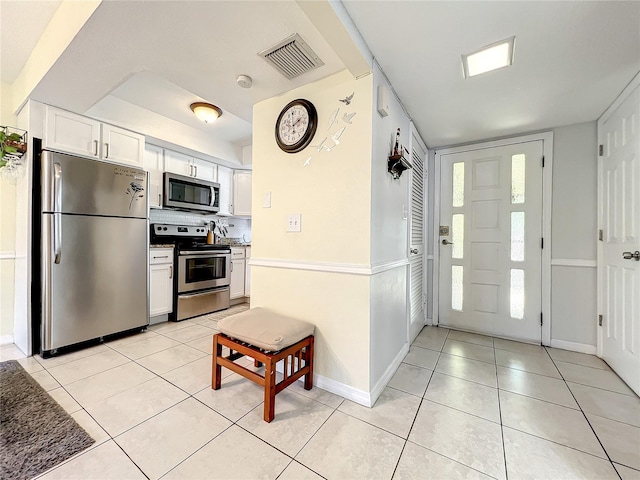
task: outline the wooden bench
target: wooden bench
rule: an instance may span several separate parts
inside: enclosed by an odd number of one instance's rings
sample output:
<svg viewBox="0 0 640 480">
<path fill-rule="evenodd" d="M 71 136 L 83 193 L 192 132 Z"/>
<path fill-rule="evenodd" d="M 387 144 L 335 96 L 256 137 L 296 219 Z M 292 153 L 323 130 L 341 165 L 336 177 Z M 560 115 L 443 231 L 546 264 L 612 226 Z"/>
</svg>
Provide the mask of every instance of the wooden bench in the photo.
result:
<svg viewBox="0 0 640 480">
<path fill-rule="evenodd" d="M 212 389 L 217 390 L 221 388 L 221 367 L 225 367 L 263 387 L 264 391 L 264 420 L 271 423 L 275 414 L 275 396 L 304 375 L 304 389 L 309 390 L 313 387 L 313 366 L 314 346 L 313 325 L 283 316 L 262 308 L 255 308 L 239 314 L 228 317 L 218 322 L 218 328 L 222 333 L 213 335 L 212 382 Z M 264 365 L 264 375 L 233 362 L 244 356 L 253 357 L 256 368 Z M 283 379 L 276 383 L 276 364 L 283 361 Z M 223 345 L 230 349 L 229 355 L 222 356 Z M 299 339 L 303 334 L 305 338 Z"/>
</svg>

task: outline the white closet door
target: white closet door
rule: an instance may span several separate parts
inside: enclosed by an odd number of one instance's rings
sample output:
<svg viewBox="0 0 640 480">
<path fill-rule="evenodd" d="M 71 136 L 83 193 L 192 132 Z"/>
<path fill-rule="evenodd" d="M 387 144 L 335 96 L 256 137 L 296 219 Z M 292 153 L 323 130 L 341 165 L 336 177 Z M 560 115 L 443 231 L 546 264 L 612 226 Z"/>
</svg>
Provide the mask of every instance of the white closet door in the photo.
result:
<svg viewBox="0 0 640 480">
<path fill-rule="evenodd" d="M 410 263 L 410 314 L 409 339 L 413 340 L 425 324 L 426 285 L 424 281 L 425 255 L 424 217 L 425 195 L 424 166 L 427 152 L 423 150 L 418 141 L 414 138 L 412 144 L 412 152 L 411 186 L 410 249 L 409 255 Z"/>
</svg>

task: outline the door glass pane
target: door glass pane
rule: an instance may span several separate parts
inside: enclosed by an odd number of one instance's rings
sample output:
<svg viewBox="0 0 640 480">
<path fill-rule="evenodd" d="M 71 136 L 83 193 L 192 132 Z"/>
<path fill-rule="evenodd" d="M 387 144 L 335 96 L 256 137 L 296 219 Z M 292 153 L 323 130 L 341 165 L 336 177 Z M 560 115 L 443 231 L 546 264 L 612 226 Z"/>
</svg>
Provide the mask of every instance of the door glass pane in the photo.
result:
<svg viewBox="0 0 640 480">
<path fill-rule="evenodd" d="M 464 214 L 454 214 L 452 220 L 452 258 L 461 259 L 463 258 L 464 230 Z"/>
<path fill-rule="evenodd" d="M 512 318 L 520 319 L 524 319 L 524 270 L 520 269 L 511 269 L 510 296 L 510 314 Z"/>
<path fill-rule="evenodd" d="M 524 257 L 525 251 L 524 247 L 525 225 L 525 212 L 511 212 L 511 261 L 518 262 L 524 261 Z"/>
<path fill-rule="evenodd" d="M 463 267 L 454 265 L 452 268 L 452 309 L 455 310 L 462 311 L 463 301 Z"/>
<path fill-rule="evenodd" d="M 525 154 L 512 155 L 511 203 L 514 204 L 520 204 L 525 202 Z"/>
<path fill-rule="evenodd" d="M 453 164 L 453 207 L 462 207 L 464 204 L 464 162 L 458 162 Z"/>
</svg>

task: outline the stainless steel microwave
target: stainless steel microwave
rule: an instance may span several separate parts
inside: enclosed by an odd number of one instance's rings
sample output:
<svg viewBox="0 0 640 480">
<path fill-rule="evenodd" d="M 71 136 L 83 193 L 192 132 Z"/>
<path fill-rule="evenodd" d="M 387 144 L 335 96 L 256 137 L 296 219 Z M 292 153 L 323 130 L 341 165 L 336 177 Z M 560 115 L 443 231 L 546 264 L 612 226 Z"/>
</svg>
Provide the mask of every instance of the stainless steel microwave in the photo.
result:
<svg viewBox="0 0 640 480">
<path fill-rule="evenodd" d="M 218 183 L 207 181 L 200 179 L 164 172 L 164 194 L 163 207 L 172 209 L 176 209 L 190 211 L 198 211 L 201 213 L 217 213 L 219 210 L 220 186 Z"/>
</svg>

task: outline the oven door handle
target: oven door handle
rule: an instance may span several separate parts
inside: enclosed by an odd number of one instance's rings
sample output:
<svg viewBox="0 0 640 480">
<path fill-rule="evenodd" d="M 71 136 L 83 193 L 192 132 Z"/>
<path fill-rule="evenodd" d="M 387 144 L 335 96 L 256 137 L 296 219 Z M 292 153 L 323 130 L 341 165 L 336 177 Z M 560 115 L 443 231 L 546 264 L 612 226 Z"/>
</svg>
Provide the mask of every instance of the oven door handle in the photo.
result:
<svg viewBox="0 0 640 480">
<path fill-rule="evenodd" d="M 214 253 L 210 250 L 206 251 L 200 251 L 181 251 L 179 254 L 180 258 L 189 255 L 196 256 L 200 256 L 221 257 L 226 255 L 230 255 L 230 251 L 218 251 Z"/>
</svg>

